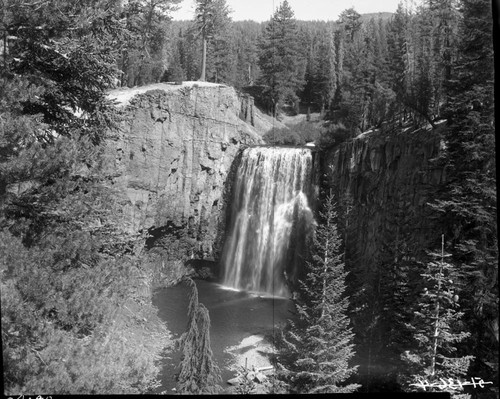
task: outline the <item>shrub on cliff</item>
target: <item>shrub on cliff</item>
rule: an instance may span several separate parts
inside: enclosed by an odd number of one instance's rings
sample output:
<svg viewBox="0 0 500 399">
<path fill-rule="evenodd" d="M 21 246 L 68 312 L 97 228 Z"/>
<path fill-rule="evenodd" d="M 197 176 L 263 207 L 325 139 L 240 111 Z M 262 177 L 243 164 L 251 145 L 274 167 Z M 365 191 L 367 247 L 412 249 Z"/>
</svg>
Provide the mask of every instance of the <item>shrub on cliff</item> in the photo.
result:
<svg viewBox="0 0 500 399">
<path fill-rule="evenodd" d="M 303 121 L 295 125 L 291 125 L 289 128 L 274 128 L 263 136 L 266 143 L 276 145 L 303 145 L 308 142 L 312 142 L 318 139 L 323 133 L 322 129 L 312 122 Z"/>
<path fill-rule="evenodd" d="M 317 144 L 322 147 L 326 148 L 338 145 L 352 138 L 351 132 L 341 123 L 332 123 L 323 129 L 322 133 L 318 139 Z"/>
</svg>

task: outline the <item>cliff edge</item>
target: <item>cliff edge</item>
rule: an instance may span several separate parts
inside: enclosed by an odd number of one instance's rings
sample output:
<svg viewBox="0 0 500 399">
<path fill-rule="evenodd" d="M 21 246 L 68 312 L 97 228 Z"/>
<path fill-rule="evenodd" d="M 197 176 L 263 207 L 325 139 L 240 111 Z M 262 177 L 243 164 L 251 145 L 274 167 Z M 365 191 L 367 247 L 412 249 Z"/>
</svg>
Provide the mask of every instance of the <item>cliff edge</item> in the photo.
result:
<svg viewBox="0 0 500 399">
<path fill-rule="evenodd" d="M 224 190 L 235 158 L 242 147 L 263 143 L 261 136 L 251 124 L 248 99 L 243 100 L 232 87 L 204 82 L 185 82 L 180 85 L 164 83 L 129 89 L 117 89 L 109 92 L 109 98 L 114 100 L 120 120 L 118 130 L 112 134 L 108 142 L 104 167 L 112 177 L 110 184 L 117 194 L 118 211 L 122 213 L 123 229 L 130 232 L 147 230 L 157 236 L 169 234 L 190 243 L 184 250 L 191 253 L 181 254 L 201 259 L 216 259 L 220 238 L 220 231 L 224 229 L 226 209 L 228 200 Z"/>
</svg>

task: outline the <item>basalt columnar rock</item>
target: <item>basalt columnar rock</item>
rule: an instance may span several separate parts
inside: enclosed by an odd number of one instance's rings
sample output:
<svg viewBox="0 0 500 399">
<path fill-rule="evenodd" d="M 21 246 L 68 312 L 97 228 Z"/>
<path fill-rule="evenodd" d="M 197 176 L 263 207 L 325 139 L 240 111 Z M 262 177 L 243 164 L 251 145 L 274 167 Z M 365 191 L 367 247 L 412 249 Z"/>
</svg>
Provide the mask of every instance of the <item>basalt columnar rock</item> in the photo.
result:
<svg viewBox="0 0 500 399">
<path fill-rule="evenodd" d="M 132 232 L 147 230 L 158 235 L 172 234 L 190 243 L 184 250 L 194 257 L 202 259 L 213 259 L 220 248 L 225 219 L 228 185 L 234 159 L 242 147 L 262 143 L 261 137 L 251 124 L 252 103 L 247 98 L 241 99 L 232 87 L 208 83 L 186 82 L 182 85 L 160 84 L 131 89 L 113 90 L 108 96 L 117 102 L 116 108 L 121 120 L 118 130 L 108 142 L 105 167 L 112 176 L 112 185 L 117 193 L 117 203 L 122 213 L 123 229 Z"/>
<path fill-rule="evenodd" d="M 372 131 L 366 133 L 323 154 L 324 187 L 333 189 L 338 195 L 341 231 L 344 244 L 349 298 L 352 310 L 350 316 L 355 338 L 359 379 L 368 387 L 373 383 L 391 387 L 400 366 L 398 353 L 408 333 L 402 326 L 409 321 L 413 314 L 412 307 L 408 302 L 415 298 L 420 287 L 420 274 L 425 272 L 429 258 L 428 251 L 440 250 L 442 229 L 441 215 L 430 206 L 440 196 L 446 181 L 446 172 L 436 161 L 444 145 L 441 129 L 446 129 L 445 123 L 440 123 L 436 129 L 417 129 L 410 127 L 394 127 L 391 132 Z"/>
<path fill-rule="evenodd" d="M 344 239 L 349 253 L 354 257 L 357 265 L 367 269 L 377 267 L 378 260 L 384 256 L 383 252 L 388 250 L 388 246 L 396 247 L 398 238 L 412 248 L 405 248 L 405 253 L 415 255 L 419 252 L 431 249 L 432 241 L 440 237 L 439 232 L 433 231 L 435 214 L 428 204 L 443 184 L 445 178 L 444 171 L 431 160 L 437 157 L 442 144 L 438 130 L 424 129 L 416 130 L 408 129 L 397 133 L 369 132 L 359 136 L 353 140 L 325 153 L 322 164 L 326 185 L 335 189 L 344 212 L 349 213 Z"/>
</svg>

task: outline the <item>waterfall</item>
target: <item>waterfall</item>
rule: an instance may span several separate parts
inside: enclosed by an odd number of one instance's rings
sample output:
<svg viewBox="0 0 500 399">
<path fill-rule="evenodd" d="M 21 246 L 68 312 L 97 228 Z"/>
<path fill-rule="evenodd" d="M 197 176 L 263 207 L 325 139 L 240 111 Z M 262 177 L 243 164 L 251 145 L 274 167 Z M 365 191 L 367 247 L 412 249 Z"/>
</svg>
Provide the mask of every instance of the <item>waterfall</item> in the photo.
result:
<svg viewBox="0 0 500 399">
<path fill-rule="evenodd" d="M 248 291 L 261 292 L 277 296 L 288 296 L 286 280 L 295 280 L 303 259 L 306 241 L 314 225 L 314 219 L 310 204 L 315 186 L 313 154 L 309 148 L 268 147 L 252 147 L 244 150 L 241 161 L 237 171 L 233 194 L 229 234 L 224 245 L 222 257 L 223 285 Z"/>
</svg>

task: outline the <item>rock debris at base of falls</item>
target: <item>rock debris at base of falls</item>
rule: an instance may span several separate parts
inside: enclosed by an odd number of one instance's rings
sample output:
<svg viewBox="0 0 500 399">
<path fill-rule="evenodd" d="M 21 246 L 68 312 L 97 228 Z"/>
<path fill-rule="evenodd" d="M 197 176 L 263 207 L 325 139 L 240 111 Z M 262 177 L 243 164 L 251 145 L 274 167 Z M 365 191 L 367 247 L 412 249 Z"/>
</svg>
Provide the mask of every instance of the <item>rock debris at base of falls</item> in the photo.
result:
<svg viewBox="0 0 500 399">
<path fill-rule="evenodd" d="M 270 361 L 270 357 L 273 353 L 272 345 L 266 341 L 264 337 L 260 335 L 252 335 L 243 339 L 238 345 L 227 348 L 225 351 L 233 356 L 233 360 L 229 368 L 235 372 L 235 377 L 226 382 L 234 389 L 249 382 L 254 384 L 254 393 L 265 393 L 267 387 L 263 386 L 269 380 L 268 376 L 274 373 L 274 369 Z"/>
</svg>

